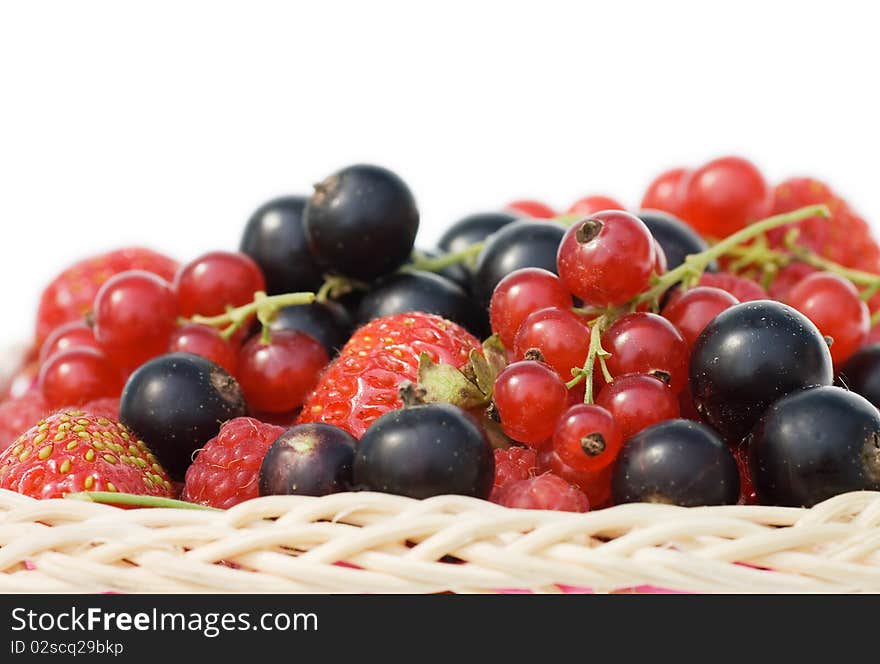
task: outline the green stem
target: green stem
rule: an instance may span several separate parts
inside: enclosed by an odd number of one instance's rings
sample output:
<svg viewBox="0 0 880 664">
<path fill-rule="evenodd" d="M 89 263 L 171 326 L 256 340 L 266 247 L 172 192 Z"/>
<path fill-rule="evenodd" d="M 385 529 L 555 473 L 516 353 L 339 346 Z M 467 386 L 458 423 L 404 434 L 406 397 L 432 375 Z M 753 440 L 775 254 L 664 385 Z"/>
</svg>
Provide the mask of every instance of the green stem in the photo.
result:
<svg viewBox="0 0 880 664">
<path fill-rule="evenodd" d="M 880 309 L 879 309 L 871 316 L 870 323 L 871 327 L 873 327 L 879 323 L 880 323 Z"/>
<path fill-rule="evenodd" d="M 250 303 L 239 307 L 230 309 L 223 314 L 208 317 L 197 315 L 191 317 L 190 321 L 194 323 L 217 327 L 224 327 L 223 335 L 231 334 L 255 314 L 263 322 L 270 321 L 279 309 L 289 306 L 308 304 L 315 300 L 315 294 L 310 292 L 303 292 L 291 293 L 268 296 L 262 290 L 254 294 L 254 300 Z M 232 328 L 232 332 L 228 331 Z"/>
<path fill-rule="evenodd" d="M 168 508 L 189 509 L 211 511 L 223 511 L 215 508 L 185 501 L 152 496 L 112 492 L 80 492 L 65 495 L 65 498 L 75 500 L 116 505 L 123 505 L 139 507 Z"/>
<path fill-rule="evenodd" d="M 575 371 L 575 376 L 565 386 L 570 389 L 586 380 L 584 402 L 588 404 L 593 403 L 593 378 L 597 358 L 599 359 L 600 367 L 607 382 L 611 382 L 612 378 L 605 364 L 605 358 L 611 355 L 601 346 L 601 336 L 614 317 L 613 313 L 601 316 L 592 323 L 588 353 L 584 366 L 580 369 Z"/>
<path fill-rule="evenodd" d="M 422 255 L 417 255 L 411 263 L 403 267 L 401 271 L 421 271 L 438 272 L 450 266 L 461 263 L 466 262 L 475 257 L 481 252 L 485 245 L 485 241 L 480 241 L 472 244 L 460 251 L 446 254 L 435 257 L 430 257 Z"/>
</svg>

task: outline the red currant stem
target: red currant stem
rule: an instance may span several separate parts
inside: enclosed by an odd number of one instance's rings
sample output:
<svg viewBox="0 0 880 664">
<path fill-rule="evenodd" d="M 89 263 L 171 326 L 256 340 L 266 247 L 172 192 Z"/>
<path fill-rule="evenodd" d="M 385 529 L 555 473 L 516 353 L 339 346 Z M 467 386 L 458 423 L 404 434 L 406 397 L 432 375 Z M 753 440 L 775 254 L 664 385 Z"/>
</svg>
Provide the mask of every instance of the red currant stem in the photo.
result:
<svg viewBox="0 0 880 664">
<path fill-rule="evenodd" d="M 324 276 L 324 282 L 318 291 L 315 297 L 315 301 L 325 304 L 328 300 L 337 299 L 355 290 L 366 290 L 370 287 L 366 283 L 341 275 L 330 274 Z"/>
<path fill-rule="evenodd" d="M 871 327 L 873 327 L 879 323 L 880 323 L 880 309 L 879 309 L 873 313 L 870 319 L 870 323 Z"/>
<path fill-rule="evenodd" d="M 609 314 L 601 316 L 592 322 L 588 354 L 583 367 L 572 372 L 576 373 L 570 382 L 566 383 L 566 387 L 570 389 L 585 380 L 585 390 L 584 403 L 589 404 L 593 403 L 594 398 L 593 391 L 593 377 L 597 356 L 599 361 L 603 375 L 609 383 L 612 379 L 610 373 L 605 365 L 604 358 L 611 355 L 601 346 L 601 335 L 613 319 L 613 315 Z"/>
<path fill-rule="evenodd" d="M 415 254 L 411 263 L 404 266 L 399 270 L 405 272 L 418 271 L 439 272 L 446 268 L 456 264 L 467 262 L 476 257 L 483 249 L 485 245 L 485 240 L 471 244 L 461 251 L 441 255 L 436 257 L 430 257 L 419 254 Z"/>
<path fill-rule="evenodd" d="M 65 499 L 69 499 L 106 504 L 145 507 L 174 508 L 214 511 L 223 511 L 216 508 L 174 499 L 152 496 L 112 492 L 80 492 L 65 495 Z"/>
<path fill-rule="evenodd" d="M 310 292 L 303 292 L 291 293 L 268 296 L 262 290 L 254 294 L 254 299 L 251 303 L 230 309 L 223 314 L 210 317 L 195 315 L 190 318 L 190 322 L 217 327 L 224 327 L 223 334 L 230 335 L 256 313 L 261 322 L 271 321 L 279 309 L 289 306 L 308 304 L 315 300 L 315 294 Z"/>
</svg>

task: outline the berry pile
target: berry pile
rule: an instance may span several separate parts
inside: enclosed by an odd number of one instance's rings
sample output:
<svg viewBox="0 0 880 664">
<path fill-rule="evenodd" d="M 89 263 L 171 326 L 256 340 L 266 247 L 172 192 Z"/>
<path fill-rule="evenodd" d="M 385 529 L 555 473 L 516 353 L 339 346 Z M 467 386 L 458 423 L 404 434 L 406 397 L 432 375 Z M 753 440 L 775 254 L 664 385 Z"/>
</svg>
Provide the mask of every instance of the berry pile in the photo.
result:
<svg viewBox="0 0 880 664">
<path fill-rule="evenodd" d="M 185 264 L 145 249 L 126 249 L 85 260 L 61 272 L 41 298 L 33 351 L 0 395 L 0 487 L 45 499 L 88 490 L 92 499 L 119 504 L 160 504 L 173 497 L 222 510 L 264 494 L 311 495 L 368 489 L 419 498 L 451 493 L 487 499 L 508 507 L 581 511 L 627 502 L 662 502 L 686 506 L 743 503 L 808 506 L 841 492 L 880 487 L 880 329 L 880 250 L 863 219 L 831 188 L 815 179 L 793 178 L 773 187 L 748 160 L 727 156 L 698 167 L 668 170 L 651 183 L 635 213 L 605 195 L 584 196 L 559 213 L 537 200 L 519 200 L 498 211 L 469 215 L 446 229 L 435 248 L 414 249 L 420 217 L 412 191 L 396 173 L 369 164 L 346 167 L 321 181 L 310 196 L 291 196 L 266 202 L 246 223 L 239 251 L 210 251 Z"/>
</svg>

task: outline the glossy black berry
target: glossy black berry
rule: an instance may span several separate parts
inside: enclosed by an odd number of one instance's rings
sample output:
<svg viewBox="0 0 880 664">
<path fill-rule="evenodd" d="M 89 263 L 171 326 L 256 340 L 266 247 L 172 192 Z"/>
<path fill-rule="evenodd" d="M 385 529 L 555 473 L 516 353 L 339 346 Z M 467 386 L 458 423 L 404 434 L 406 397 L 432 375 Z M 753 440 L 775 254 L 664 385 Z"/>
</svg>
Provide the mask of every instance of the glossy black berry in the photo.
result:
<svg viewBox="0 0 880 664">
<path fill-rule="evenodd" d="M 205 358 L 187 353 L 172 353 L 151 359 L 140 367 L 129 377 L 122 394 L 120 406 L 120 420 L 147 444 L 173 479 L 180 481 L 191 463 L 193 454 L 218 433 L 221 426 L 227 420 L 246 415 L 247 407 L 239 385 L 225 370 Z"/>
<path fill-rule="evenodd" d="M 542 268 L 557 274 L 557 251 L 565 233 L 565 227 L 550 221 L 535 222 L 531 221 L 517 221 L 507 225 L 487 239 L 485 247 L 479 256 L 474 272 L 474 293 L 480 303 L 487 307 L 497 283 L 508 274 L 517 269 L 528 267 Z"/>
<path fill-rule="evenodd" d="M 733 455 L 717 434 L 705 425 L 685 419 L 674 419 L 644 429 L 627 440 L 617 457 L 612 476 L 612 497 L 616 504 L 632 502 L 655 502 L 686 506 L 735 504 L 739 497 L 739 472 Z"/>
<path fill-rule="evenodd" d="M 390 273 L 405 263 L 410 256 L 419 225 L 419 215 L 414 197 L 405 183 L 393 172 L 374 165 L 355 165 L 343 169 L 318 184 L 305 209 L 304 226 L 310 249 L 319 262 L 330 271 L 363 280 L 369 280 Z"/>
<path fill-rule="evenodd" d="M 761 300 L 736 305 L 721 313 L 707 325 L 694 344 L 690 361 L 689 384 L 694 403 L 701 416 L 729 442 L 738 442 L 748 433 L 770 405 L 787 394 L 806 387 L 831 384 L 833 377 L 832 362 L 827 343 L 814 324 L 793 308 L 775 301 Z"/>
<path fill-rule="evenodd" d="M 280 309 L 270 326 L 271 330 L 290 329 L 302 331 L 319 341 L 325 348 L 329 356 L 333 356 L 343 347 L 350 337 L 353 327 L 351 318 L 345 307 L 335 302 L 329 301 L 325 303 L 315 302 L 305 305 L 296 305 Z"/>
<path fill-rule="evenodd" d="M 456 222 L 445 231 L 439 240 L 437 246 L 445 253 L 456 253 L 468 248 L 472 244 L 485 240 L 489 236 L 512 222 L 517 220 L 518 216 L 505 212 L 484 212 L 470 215 Z"/>
<path fill-rule="evenodd" d="M 353 460 L 357 441 L 347 432 L 337 427 L 321 423 L 299 424 L 287 430 L 271 445 L 262 462 L 259 474 L 259 495 L 294 495 L 321 496 L 349 490 L 351 486 Z"/>
<path fill-rule="evenodd" d="M 455 406 L 438 403 L 401 409 L 387 413 L 373 423 L 358 444 L 354 464 L 354 483 L 358 488 L 407 496 L 420 499 L 442 494 L 457 494 L 486 498 L 492 489 L 494 474 L 494 455 L 485 434 L 470 416 Z"/>
<path fill-rule="evenodd" d="M 488 336 L 488 321 L 486 311 L 477 305 L 469 295 L 457 285 L 441 276 L 428 272 L 414 271 L 393 274 L 379 280 L 363 298 L 358 309 L 357 323 L 361 325 L 376 318 L 414 311 L 421 311 L 439 315 L 461 325 L 479 337 Z"/>
<path fill-rule="evenodd" d="M 260 267 L 265 275 L 268 294 L 276 294 L 292 292 L 315 291 L 323 283 L 322 272 L 308 249 L 303 224 L 303 215 L 307 198 L 292 195 L 267 202 L 254 213 L 246 225 L 239 249 L 251 257 Z"/>
<path fill-rule="evenodd" d="M 707 243 L 687 224 L 671 214 L 656 210 L 642 210 L 636 214 L 645 224 L 664 251 L 666 256 L 668 269 L 672 269 L 682 264 L 686 256 L 702 252 L 709 248 Z M 712 272 L 718 271 L 717 262 L 713 261 L 706 270 Z"/>
<path fill-rule="evenodd" d="M 817 387 L 788 395 L 771 406 L 759 422 L 749 440 L 750 468 L 759 500 L 762 504 L 791 506 L 810 506 L 836 495 L 850 491 L 880 489 L 880 413 L 875 406 L 859 395 L 837 387 Z"/>
<path fill-rule="evenodd" d="M 841 386 L 863 396 L 875 406 L 880 408 L 880 343 L 874 343 L 860 349 L 847 360 L 841 369 L 836 382 Z"/>
</svg>

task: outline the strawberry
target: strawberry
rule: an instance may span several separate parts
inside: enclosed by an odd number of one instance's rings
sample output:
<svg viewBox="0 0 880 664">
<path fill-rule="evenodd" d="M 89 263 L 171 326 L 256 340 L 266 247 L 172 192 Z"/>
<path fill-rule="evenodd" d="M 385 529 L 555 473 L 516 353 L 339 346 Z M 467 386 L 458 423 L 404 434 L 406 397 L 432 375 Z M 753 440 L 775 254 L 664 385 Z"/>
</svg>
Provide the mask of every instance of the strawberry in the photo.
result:
<svg viewBox="0 0 880 664">
<path fill-rule="evenodd" d="M 96 294 L 103 283 L 116 274 L 130 270 L 145 270 L 156 274 L 169 281 L 173 279 L 178 267 L 175 261 L 154 251 L 142 248 L 125 248 L 79 261 L 62 272 L 44 290 L 39 303 L 36 328 L 36 342 L 38 347 L 55 328 L 67 322 L 81 319 L 90 312 Z"/>
<path fill-rule="evenodd" d="M 404 381 L 417 382 L 420 353 L 428 353 L 432 361 L 460 368 L 468 362 L 471 350 L 480 349 L 479 341 L 458 325 L 435 315 L 418 312 L 413 312 L 376 319 L 356 331 L 337 357 L 325 371 L 316 388 L 306 400 L 299 418 L 300 423 L 321 422 L 337 426 L 360 438 L 372 422 L 384 414 L 403 405 L 397 390 Z"/>
<path fill-rule="evenodd" d="M 40 420 L 51 411 L 40 390 L 35 387 L 18 397 L 13 398 L 0 404 L 0 451 L 4 450 L 12 443 L 35 422 Z"/>
<path fill-rule="evenodd" d="M 112 491 L 166 497 L 173 497 L 172 486 L 167 474 L 143 442 L 139 440 L 123 425 L 111 420 L 77 411 L 67 411 L 54 414 L 41 421 L 23 434 L 0 455 L 0 488 L 14 491 L 40 499 L 59 498 L 69 493 L 84 491 Z"/>
</svg>

